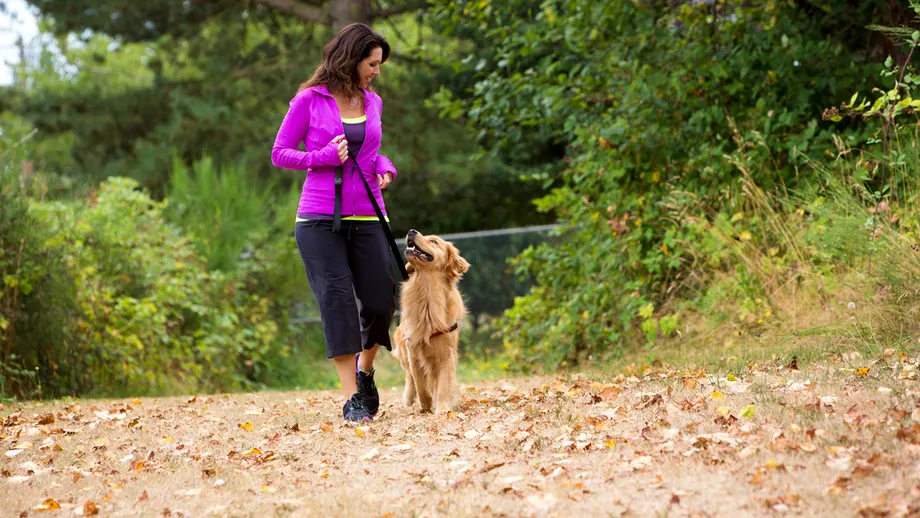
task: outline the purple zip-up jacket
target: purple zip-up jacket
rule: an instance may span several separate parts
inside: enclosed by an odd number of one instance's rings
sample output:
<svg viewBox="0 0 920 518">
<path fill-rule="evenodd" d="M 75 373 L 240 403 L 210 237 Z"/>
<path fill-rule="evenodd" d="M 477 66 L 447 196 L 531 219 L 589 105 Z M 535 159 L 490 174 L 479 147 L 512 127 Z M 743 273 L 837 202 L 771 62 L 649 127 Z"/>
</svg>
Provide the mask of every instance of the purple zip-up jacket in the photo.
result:
<svg viewBox="0 0 920 518">
<path fill-rule="evenodd" d="M 335 195 L 334 179 L 336 166 L 344 166 L 344 175 L 342 189 L 342 216 L 375 216 L 375 212 L 365 189 L 351 159 L 342 164 L 339 160 L 335 144 L 331 143 L 332 138 L 345 134 L 340 112 L 334 99 L 326 86 L 308 87 L 293 98 L 277 134 L 271 156 L 273 165 L 282 168 L 307 171 L 298 208 L 298 214 L 333 214 Z M 377 94 L 364 90 L 366 120 L 365 127 L 366 135 L 357 157 L 357 161 L 382 211 L 386 214 L 377 176 L 390 172 L 395 179 L 397 172 L 391 161 L 378 153 L 382 136 L 381 116 L 382 100 Z M 299 146 L 303 141 L 306 151 L 299 151 Z"/>
</svg>

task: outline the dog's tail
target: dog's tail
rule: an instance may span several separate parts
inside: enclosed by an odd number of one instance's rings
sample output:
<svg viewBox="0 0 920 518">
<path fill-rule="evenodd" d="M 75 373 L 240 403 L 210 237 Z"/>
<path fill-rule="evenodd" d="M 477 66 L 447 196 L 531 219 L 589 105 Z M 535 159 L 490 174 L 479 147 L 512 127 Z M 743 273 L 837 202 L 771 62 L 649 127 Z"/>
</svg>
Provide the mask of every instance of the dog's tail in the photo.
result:
<svg viewBox="0 0 920 518">
<path fill-rule="evenodd" d="M 401 357 L 405 354 L 402 343 L 403 342 L 402 331 L 401 329 L 397 327 L 396 331 L 395 331 L 391 341 L 392 353 L 402 364 L 405 358 Z"/>
</svg>

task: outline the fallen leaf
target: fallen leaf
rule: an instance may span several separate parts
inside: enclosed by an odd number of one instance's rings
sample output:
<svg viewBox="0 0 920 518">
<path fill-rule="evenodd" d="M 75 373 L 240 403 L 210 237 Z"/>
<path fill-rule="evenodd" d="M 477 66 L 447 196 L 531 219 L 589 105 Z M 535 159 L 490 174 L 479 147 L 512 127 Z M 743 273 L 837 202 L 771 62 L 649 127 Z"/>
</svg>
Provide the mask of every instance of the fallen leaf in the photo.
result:
<svg viewBox="0 0 920 518">
<path fill-rule="evenodd" d="M 263 453 L 262 451 L 255 447 L 251 449 L 242 454 L 245 456 L 256 455 L 262 455 Z"/>
<path fill-rule="evenodd" d="M 842 471 L 848 471 L 852 462 L 852 457 L 836 457 L 825 462 L 826 465 L 831 468 Z"/>
<path fill-rule="evenodd" d="M 635 405 L 635 408 L 641 410 L 651 406 L 663 403 L 663 398 L 661 394 L 657 394 L 651 395 L 646 394 L 641 397 L 640 402 Z"/>
<path fill-rule="evenodd" d="M 867 377 L 870 369 L 868 367 L 864 367 L 856 370 L 855 374 L 859 377 Z"/>
<path fill-rule="evenodd" d="M 859 462 L 854 468 L 852 473 L 852 477 L 857 478 L 865 478 L 869 476 L 874 470 L 874 468 L 871 464 L 863 462 Z"/>
<path fill-rule="evenodd" d="M 247 431 L 252 432 L 253 430 L 253 426 L 251 422 L 245 422 L 247 423 L 237 424 L 238 428 Z"/>
<path fill-rule="evenodd" d="M 539 493 L 541 494 L 530 495 L 525 500 L 528 504 L 537 509 L 545 511 L 556 505 L 556 497 L 551 493 Z"/>
<path fill-rule="evenodd" d="M 796 355 L 793 355 L 792 360 L 784 367 L 791 370 L 799 370 L 799 368 Z"/>
<path fill-rule="evenodd" d="M 373 448 L 364 454 L 361 458 L 361 460 L 369 460 L 373 459 L 378 456 L 379 456 L 379 449 L 377 448 Z"/>
<path fill-rule="evenodd" d="M 847 477 L 837 477 L 833 483 L 826 489 L 826 493 L 834 495 L 840 494 L 846 490 L 849 486 L 851 482 L 851 479 Z"/>
<path fill-rule="evenodd" d="M 494 463 L 488 464 L 478 472 L 481 474 L 483 474 L 498 468 L 506 464 L 504 463 L 506 462 L 496 462 L 498 463 Z"/>
<path fill-rule="evenodd" d="M 12 458 L 17 456 L 23 452 L 23 450 L 21 449 L 12 449 L 5 452 L 5 456 L 9 458 Z"/>
<path fill-rule="evenodd" d="M 611 385 L 604 388 L 599 394 L 602 399 L 609 401 L 615 399 L 620 393 L 620 388 Z"/>
<path fill-rule="evenodd" d="M 53 413 L 49 413 L 47 414 L 41 415 L 39 419 L 37 424 L 40 425 L 45 425 L 52 424 L 55 422 L 55 418 Z"/>
<path fill-rule="evenodd" d="M 710 398 L 715 399 L 721 399 L 725 397 L 725 395 L 718 391 L 714 391 L 710 394 Z"/>
<path fill-rule="evenodd" d="M 332 432 L 333 430 L 333 423 L 328 421 L 326 422 L 325 422 L 320 425 L 320 429 L 324 432 Z"/>
<path fill-rule="evenodd" d="M 746 418 L 750 418 L 754 417 L 755 411 L 755 404 L 749 404 L 742 409 L 740 413 L 741 417 Z"/>
<path fill-rule="evenodd" d="M 86 501 L 83 506 L 83 516 L 91 516 L 98 515 L 100 511 L 98 507 L 94 502 L 90 501 Z"/>
<path fill-rule="evenodd" d="M 34 510 L 39 511 L 47 511 L 60 510 L 61 508 L 59 504 L 54 499 L 48 498 L 40 505 L 35 507 Z"/>
<path fill-rule="evenodd" d="M 635 471 L 638 471 L 649 467 L 653 464 L 653 460 L 651 456 L 641 456 L 636 458 L 629 462 L 629 467 Z"/>
</svg>

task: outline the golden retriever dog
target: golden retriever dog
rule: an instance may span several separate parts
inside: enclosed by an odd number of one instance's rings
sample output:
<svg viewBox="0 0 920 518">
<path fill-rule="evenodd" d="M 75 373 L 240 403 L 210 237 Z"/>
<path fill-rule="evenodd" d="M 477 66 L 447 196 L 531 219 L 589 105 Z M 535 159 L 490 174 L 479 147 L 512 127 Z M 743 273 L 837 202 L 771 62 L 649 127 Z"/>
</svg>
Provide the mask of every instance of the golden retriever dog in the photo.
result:
<svg viewBox="0 0 920 518">
<path fill-rule="evenodd" d="M 393 352 L 407 374 L 403 402 L 410 407 L 418 400 L 422 411 L 431 411 L 433 404 L 435 413 L 451 411 L 459 400 L 456 390 L 456 370 L 458 358 L 459 326 L 467 311 L 458 286 L 458 281 L 470 266 L 454 245 L 437 236 L 425 236 L 415 230 L 410 230 L 406 237 L 406 255 L 409 278 L 401 287 L 400 299 L 401 317 L 393 339 Z"/>
</svg>

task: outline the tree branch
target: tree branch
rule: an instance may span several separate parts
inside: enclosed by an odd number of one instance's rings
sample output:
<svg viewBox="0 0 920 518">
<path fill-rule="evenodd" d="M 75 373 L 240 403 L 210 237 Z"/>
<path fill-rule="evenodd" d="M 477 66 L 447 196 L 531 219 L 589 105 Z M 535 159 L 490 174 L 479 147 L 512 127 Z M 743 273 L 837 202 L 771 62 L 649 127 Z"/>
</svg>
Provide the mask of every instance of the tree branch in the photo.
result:
<svg viewBox="0 0 920 518">
<path fill-rule="evenodd" d="M 395 6 L 387 8 L 383 8 L 372 10 L 371 15 L 371 20 L 381 19 L 385 19 L 390 17 L 428 7 L 429 3 L 428 0 L 407 0 L 404 5 Z"/>
<path fill-rule="evenodd" d="M 408 63 L 415 64 L 422 64 L 432 68 L 436 67 L 435 63 L 423 57 L 413 56 L 399 53 L 395 51 L 391 51 L 391 57 Z"/>
<path fill-rule="evenodd" d="M 302 20 L 329 25 L 330 22 L 329 11 L 323 8 L 305 3 L 300 0 L 255 0 L 255 2 L 271 8 L 294 16 Z"/>
</svg>

